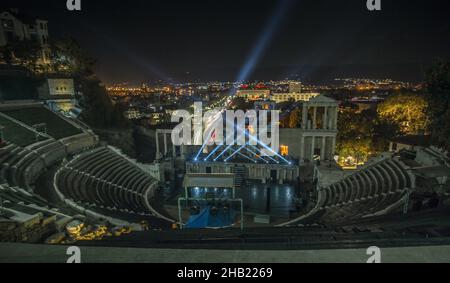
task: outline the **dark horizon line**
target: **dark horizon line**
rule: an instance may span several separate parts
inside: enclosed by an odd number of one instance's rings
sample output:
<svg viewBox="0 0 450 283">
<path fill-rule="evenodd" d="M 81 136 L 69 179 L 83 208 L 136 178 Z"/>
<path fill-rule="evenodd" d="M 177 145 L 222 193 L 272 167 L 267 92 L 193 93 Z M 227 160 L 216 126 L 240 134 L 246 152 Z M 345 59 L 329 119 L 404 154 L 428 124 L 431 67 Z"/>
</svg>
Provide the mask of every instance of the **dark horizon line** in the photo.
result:
<svg viewBox="0 0 450 283">
<path fill-rule="evenodd" d="M 284 65 L 256 68 L 252 75 L 246 81 L 252 82 L 261 81 L 292 79 L 306 82 L 309 84 L 318 84 L 329 83 L 333 81 L 337 78 L 363 78 L 380 80 L 385 79 L 391 79 L 397 81 L 413 83 L 419 83 L 423 82 L 426 70 L 432 66 L 433 62 L 415 62 L 417 63 L 365 64 L 346 64 L 334 65 L 330 64 L 314 65 Z M 138 84 L 156 82 L 165 82 L 169 84 L 183 83 L 230 82 L 235 82 L 235 75 L 240 68 L 234 67 L 211 67 L 211 68 L 200 70 L 188 70 L 182 73 L 176 73 L 170 76 L 166 80 L 162 78 L 156 78 L 151 74 L 148 75 L 149 79 L 135 79 L 131 80 L 106 78 L 101 75 L 101 69 L 97 67 L 96 74 L 108 85 L 126 82 L 133 84 Z"/>
</svg>

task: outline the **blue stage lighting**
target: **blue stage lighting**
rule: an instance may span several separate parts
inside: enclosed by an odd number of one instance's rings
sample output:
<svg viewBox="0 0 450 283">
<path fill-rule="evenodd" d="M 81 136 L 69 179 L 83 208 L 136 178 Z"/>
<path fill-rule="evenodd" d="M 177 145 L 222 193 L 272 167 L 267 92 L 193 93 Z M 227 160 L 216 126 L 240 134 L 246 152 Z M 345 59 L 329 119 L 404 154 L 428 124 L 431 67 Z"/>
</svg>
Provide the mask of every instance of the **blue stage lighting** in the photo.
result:
<svg viewBox="0 0 450 283">
<path fill-rule="evenodd" d="M 203 150 L 207 145 L 209 141 L 209 139 L 205 139 L 200 149 L 197 153 L 196 157 L 194 158 L 198 158 L 201 154 Z M 223 110 L 219 113 L 217 113 L 217 114 L 214 121 L 210 123 L 210 125 L 214 125 L 214 123 L 222 116 L 220 116 L 223 112 L 225 110 L 221 109 Z M 210 127 L 209 130 L 208 134 L 205 136 L 210 137 L 212 133 L 215 129 L 214 127 Z"/>
<path fill-rule="evenodd" d="M 277 157 L 284 161 L 284 162 L 289 163 L 289 161 L 279 154 L 272 149 L 272 148 L 261 142 L 257 139 L 251 135 L 247 134 L 249 133 L 247 132 L 244 133 L 251 139 L 255 141 L 264 148 L 268 150 L 273 153 Z M 265 157 L 269 157 L 271 156 L 267 156 Z M 278 161 L 275 162 L 279 163 Z"/>
<path fill-rule="evenodd" d="M 217 146 L 212 152 L 211 150 L 211 153 L 203 160 L 206 161 L 216 152 L 220 149 L 221 145 Z"/>
<path fill-rule="evenodd" d="M 230 145 L 226 147 L 214 160 L 214 161 L 218 161 L 216 160 L 221 157 L 225 152 L 233 146 L 234 145 Z"/>
<path fill-rule="evenodd" d="M 232 154 L 227 158 L 224 160 L 227 161 L 230 159 L 245 147 L 245 145 L 244 145 L 239 148 Z"/>
<path fill-rule="evenodd" d="M 252 151 L 249 147 L 248 145 L 245 149 L 256 156 L 258 156 L 259 160 L 260 159 L 267 164 L 270 163 L 265 159 L 259 154 L 253 151 Z"/>
<path fill-rule="evenodd" d="M 257 163 L 257 161 L 245 155 L 240 152 L 237 153 L 237 154 L 255 163 Z"/>
</svg>

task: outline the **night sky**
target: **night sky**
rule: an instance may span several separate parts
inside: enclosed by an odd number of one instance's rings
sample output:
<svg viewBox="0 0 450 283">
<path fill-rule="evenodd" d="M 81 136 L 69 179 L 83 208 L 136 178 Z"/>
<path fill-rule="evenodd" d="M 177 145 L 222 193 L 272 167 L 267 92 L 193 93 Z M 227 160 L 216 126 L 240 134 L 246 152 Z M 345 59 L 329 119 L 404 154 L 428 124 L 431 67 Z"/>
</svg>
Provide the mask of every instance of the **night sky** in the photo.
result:
<svg viewBox="0 0 450 283">
<path fill-rule="evenodd" d="M 450 59 L 450 0 L 382 0 L 382 11 L 371 12 L 366 9 L 366 0 L 280 0 L 276 1 L 256 0 L 213 0 L 209 1 L 193 0 L 174 1 L 132 0 L 127 1 L 105 0 L 82 0 L 82 12 L 66 11 L 66 0 L 33 1 L 25 0 L 2 0 L 1 7 L 16 7 L 20 10 L 49 20 L 50 37 L 57 38 L 67 35 L 72 36 L 98 61 L 97 72 L 100 78 L 107 83 L 129 82 L 135 84 L 160 80 L 171 82 L 218 80 L 280 79 L 288 76 L 310 82 L 324 82 L 337 77 L 357 77 L 390 78 L 414 81 L 421 80 L 423 71 L 437 58 Z"/>
</svg>

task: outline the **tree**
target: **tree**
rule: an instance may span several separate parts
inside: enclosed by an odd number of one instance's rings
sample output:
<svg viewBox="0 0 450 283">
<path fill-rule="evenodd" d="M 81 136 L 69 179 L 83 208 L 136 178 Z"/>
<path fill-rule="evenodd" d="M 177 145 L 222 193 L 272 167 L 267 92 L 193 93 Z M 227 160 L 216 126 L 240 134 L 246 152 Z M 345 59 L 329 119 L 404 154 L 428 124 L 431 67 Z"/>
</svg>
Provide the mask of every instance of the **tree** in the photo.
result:
<svg viewBox="0 0 450 283">
<path fill-rule="evenodd" d="M 13 49 L 11 45 L 6 45 L 1 47 L 0 48 L 1 58 L 3 62 L 1 63 L 4 63 L 8 65 L 11 65 L 15 63 L 14 60 L 14 54 Z"/>
<path fill-rule="evenodd" d="M 338 149 L 341 163 L 345 163 L 344 159 L 345 161 L 349 157 L 354 158 L 354 164 L 365 163 L 373 152 L 373 146 L 372 142 L 370 138 L 356 138 L 354 139 L 349 139 L 342 141 L 339 145 Z"/>
<path fill-rule="evenodd" d="M 85 50 L 72 38 L 69 37 L 52 43 L 52 57 L 53 69 L 57 72 L 64 73 L 68 73 L 73 76 L 89 76 L 93 75 L 94 71 L 95 64 L 95 60 L 87 54 Z"/>
<path fill-rule="evenodd" d="M 439 60 L 426 73 L 426 81 L 427 89 L 429 94 L 427 98 L 428 100 L 428 105 L 427 112 L 430 118 L 430 127 L 433 143 L 450 150 L 450 62 Z"/>
<path fill-rule="evenodd" d="M 5 63 L 11 65 L 11 64 L 23 66 L 36 73 L 40 67 L 39 64 L 39 60 L 42 54 L 42 49 L 36 41 L 28 40 L 24 40 L 22 41 L 14 41 L 5 46 L 1 47 L 0 53 L 2 53 L 2 56 Z"/>
<path fill-rule="evenodd" d="M 247 101 L 245 98 L 241 97 L 235 97 L 233 100 L 233 105 L 234 105 L 233 109 L 236 110 L 241 110 L 252 109 L 253 107 L 253 102 Z"/>
<path fill-rule="evenodd" d="M 390 97 L 378 106 L 377 112 L 381 121 L 387 124 L 397 125 L 401 134 L 419 134 L 425 132 L 429 123 L 429 119 L 427 113 L 428 103 L 424 96 L 422 96 L 415 94 L 398 94 Z"/>
<path fill-rule="evenodd" d="M 101 85 L 100 81 L 95 78 L 82 78 L 80 79 L 84 96 L 80 102 L 84 110 L 82 116 L 85 122 L 91 126 L 97 128 L 123 128 L 129 125 L 123 116 L 123 110 L 119 105 L 115 106 L 110 99 L 104 86 Z"/>
<path fill-rule="evenodd" d="M 344 160 L 350 157 L 353 158 L 356 163 L 361 162 L 365 162 L 369 157 L 372 154 L 376 151 L 373 141 L 374 137 L 374 120 L 373 113 L 366 111 L 360 113 L 350 112 L 344 112 L 339 115 L 338 123 L 337 150 L 340 157 L 340 164 Z"/>
</svg>

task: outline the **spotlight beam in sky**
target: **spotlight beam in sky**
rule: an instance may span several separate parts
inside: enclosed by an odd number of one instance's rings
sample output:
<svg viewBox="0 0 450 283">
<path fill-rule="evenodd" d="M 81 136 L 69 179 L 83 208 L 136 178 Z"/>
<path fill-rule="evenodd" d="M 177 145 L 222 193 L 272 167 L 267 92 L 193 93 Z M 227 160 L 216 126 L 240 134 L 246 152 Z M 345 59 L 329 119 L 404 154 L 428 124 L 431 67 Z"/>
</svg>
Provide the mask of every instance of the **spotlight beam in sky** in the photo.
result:
<svg viewBox="0 0 450 283">
<path fill-rule="evenodd" d="M 102 38 L 109 47 L 114 49 L 126 57 L 136 65 L 145 70 L 151 73 L 160 79 L 167 83 L 176 84 L 176 82 L 171 78 L 163 72 L 154 64 L 152 64 L 140 56 L 136 55 L 135 50 L 131 50 L 128 48 L 121 42 L 108 35 L 104 30 L 101 30 L 93 25 L 88 23 L 85 21 L 80 21 L 79 24 L 91 32 Z"/>
<path fill-rule="evenodd" d="M 258 40 L 254 46 L 245 63 L 242 67 L 239 73 L 236 81 L 241 82 L 246 81 L 253 71 L 258 62 L 263 54 L 265 50 L 268 46 L 274 34 L 278 28 L 283 17 L 286 13 L 292 1 L 290 0 L 282 0 L 278 5 L 275 12 L 267 23 L 262 32 Z"/>
</svg>

